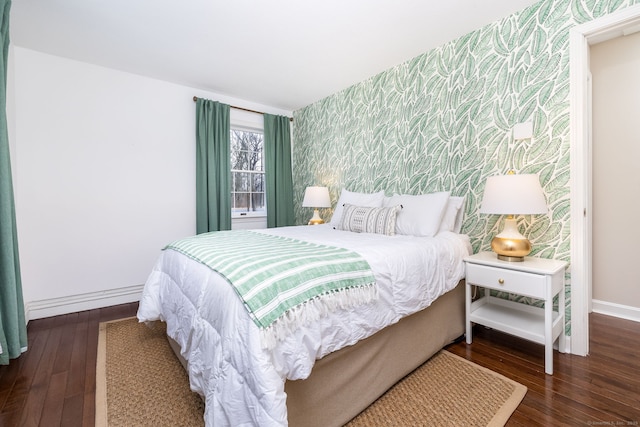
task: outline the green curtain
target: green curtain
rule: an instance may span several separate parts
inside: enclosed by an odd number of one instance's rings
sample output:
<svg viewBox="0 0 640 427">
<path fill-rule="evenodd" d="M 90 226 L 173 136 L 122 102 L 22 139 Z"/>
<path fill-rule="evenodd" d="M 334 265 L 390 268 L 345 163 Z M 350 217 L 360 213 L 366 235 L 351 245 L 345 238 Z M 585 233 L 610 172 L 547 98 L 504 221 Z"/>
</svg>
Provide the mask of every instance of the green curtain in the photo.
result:
<svg viewBox="0 0 640 427">
<path fill-rule="evenodd" d="M 10 359 L 16 358 L 27 349 L 27 335 L 21 281 L 13 190 L 6 113 L 6 96 L 7 68 L 9 41 L 9 23 L 11 0 L 0 0 L 0 35 L 2 46 L 2 52 L 0 72 L 2 72 L 2 85 L 0 85 L 0 345 L 1 349 L 0 364 L 7 365 Z"/>
<path fill-rule="evenodd" d="M 295 225 L 293 199 L 293 192 L 291 158 L 290 118 L 289 117 L 264 114 L 264 137 L 265 161 L 267 216 L 267 224 L 268 228 Z"/>
<path fill-rule="evenodd" d="M 196 220 L 196 230 L 198 234 L 211 231 L 231 230 L 231 203 L 230 140 L 230 106 L 214 101 L 198 98 L 196 102 Z"/>
</svg>

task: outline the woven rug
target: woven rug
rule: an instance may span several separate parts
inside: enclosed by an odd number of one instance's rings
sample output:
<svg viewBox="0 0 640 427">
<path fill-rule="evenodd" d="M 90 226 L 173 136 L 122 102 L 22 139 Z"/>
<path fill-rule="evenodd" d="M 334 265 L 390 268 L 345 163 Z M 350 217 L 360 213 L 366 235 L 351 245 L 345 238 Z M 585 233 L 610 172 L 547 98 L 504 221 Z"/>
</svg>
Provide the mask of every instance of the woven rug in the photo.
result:
<svg viewBox="0 0 640 427">
<path fill-rule="evenodd" d="M 187 375 L 171 349 L 165 335 L 165 324 L 156 321 L 149 327 L 132 318 L 120 321 L 101 323 L 98 344 L 96 404 L 96 426 L 203 426 L 204 405 L 199 395 L 190 391 Z M 503 426 L 522 400 L 527 390 L 525 386 L 446 351 L 441 351 L 402 380 L 349 423 L 348 427 L 375 426 Z"/>
</svg>

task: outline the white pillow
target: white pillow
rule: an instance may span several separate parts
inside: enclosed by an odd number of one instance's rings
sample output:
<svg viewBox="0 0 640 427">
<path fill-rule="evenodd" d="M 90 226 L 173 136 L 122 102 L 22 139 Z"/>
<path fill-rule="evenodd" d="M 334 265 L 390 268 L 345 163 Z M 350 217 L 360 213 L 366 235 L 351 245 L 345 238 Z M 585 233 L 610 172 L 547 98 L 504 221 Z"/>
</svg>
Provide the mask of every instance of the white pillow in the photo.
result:
<svg viewBox="0 0 640 427">
<path fill-rule="evenodd" d="M 340 226 L 344 204 L 348 204 L 365 207 L 382 207 L 382 203 L 384 196 L 384 192 L 382 191 L 375 193 L 361 193 L 353 192 L 343 189 L 333 213 L 330 223 L 333 227 L 338 227 Z"/>
<path fill-rule="evenodd" d="M 396 234 L 432 237 L 437 233 L 451 192 L 446 192 L 439 192 L 422 195 L 395 195 L 385 199 L 386 206 L 402 205 L 403 209 L 398 213 L 396 223 Z"/>
<path fill-rule="evenodd" d="M 464 215 L 464 211 L 462 208 L 464 204 L 464 197 L 451 196 L 448 200 L 440 225 L 439 231 L 451 231 L 456 233 L 460 233 L 462 225 L 462 220 Z"/>
</svg>

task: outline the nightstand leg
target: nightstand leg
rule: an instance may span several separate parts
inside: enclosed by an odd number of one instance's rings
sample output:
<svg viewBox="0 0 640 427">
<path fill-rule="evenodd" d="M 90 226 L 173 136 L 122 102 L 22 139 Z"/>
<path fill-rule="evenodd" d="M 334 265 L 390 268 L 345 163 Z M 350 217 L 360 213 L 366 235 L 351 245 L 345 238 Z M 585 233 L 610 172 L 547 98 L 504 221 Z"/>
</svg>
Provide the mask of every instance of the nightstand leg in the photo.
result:
<svg viewBox="0 0 640 427">
<path fill-rule="evenodd" d="M 472 341 L 472 330 L 470 318 L 471 310 L 471 285 L 467 283 L 465 285 L 465 309 L 466 313 L 465 317 L 466 329 L 466 343 L 471 345 Z"/>
<path fill-rule="evenodd" d="M 553 373 L 553 333 L 552 329 L 553 313 L 553 298 L 548 298 L 545 302 L 545 372 L 550 375 L 554 374 Z"/>
<path fill-rule="evenodd" d="M 562 328 L 559 337 L 558 344 L 558 348 L 560 353 L 565 353 L 566 342 L 566 338 L 565 329 L 566 328 L 565 321 L 565 301 L 564 286 L 559 293 L 558 301 L 559 301 L 558 307 L 559 315 L 562 319 Z M 564 277 L 561 278 L 564 280 Z"/>
</svg>

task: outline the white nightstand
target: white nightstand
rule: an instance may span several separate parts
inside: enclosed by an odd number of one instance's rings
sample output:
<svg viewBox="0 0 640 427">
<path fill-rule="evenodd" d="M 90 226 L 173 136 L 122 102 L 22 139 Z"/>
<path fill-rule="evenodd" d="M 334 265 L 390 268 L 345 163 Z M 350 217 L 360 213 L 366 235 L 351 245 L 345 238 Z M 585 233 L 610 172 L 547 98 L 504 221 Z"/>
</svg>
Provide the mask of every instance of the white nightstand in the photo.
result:
<svg viewBox="0 0 640 427">
<path fill-rule="evenodd" d="M 566 262 L 557 260 L 528 257 L 522 262 L 510 262 L 498 260 L 494 252 L 481 252 L 464 259 L 466 266 L 466 343 L 472 344 L 472 323 L 481 324 L 541 344 L 545 345 L 545 372 L 553 375 L 553 344 L 557 338 L 559 352 L 564 352 L 565 342 L 565 331 L 564 312 L 565 308 L 564 277 Z M 531 297 L 544 301 L 544 309 L 490 296 L 491 289 L 499 291 Z M 472 302 L 472 285 L 476 285 L 485 289 L 484 296 Z M 559 311 L 553 311 L 553 299 L 557 294 Z"/>
</svg>

